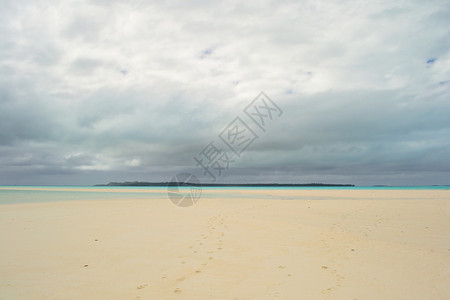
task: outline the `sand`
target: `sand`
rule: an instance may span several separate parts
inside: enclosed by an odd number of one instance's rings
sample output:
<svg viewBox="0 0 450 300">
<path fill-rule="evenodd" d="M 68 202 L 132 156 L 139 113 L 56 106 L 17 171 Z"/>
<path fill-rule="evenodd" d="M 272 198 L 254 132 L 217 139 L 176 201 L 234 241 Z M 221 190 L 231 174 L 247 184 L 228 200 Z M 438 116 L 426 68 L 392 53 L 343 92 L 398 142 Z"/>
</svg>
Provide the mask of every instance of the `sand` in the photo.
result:
<svg viewBox="0 0 450 300">
<path fill-rule="evenodd" d="M 178 208 L 167 199 L 139 199 L 80 201 L 27 204 L 0 205 L 0 299 L 422 299 L 450 299 L 450 190 L 363 190 L 343 191 L 331 190 L 261 191 L 228 190 L 224 191 L 204 191 L 203 196 L 197 204 L 189 208 Z"/>
</svg>

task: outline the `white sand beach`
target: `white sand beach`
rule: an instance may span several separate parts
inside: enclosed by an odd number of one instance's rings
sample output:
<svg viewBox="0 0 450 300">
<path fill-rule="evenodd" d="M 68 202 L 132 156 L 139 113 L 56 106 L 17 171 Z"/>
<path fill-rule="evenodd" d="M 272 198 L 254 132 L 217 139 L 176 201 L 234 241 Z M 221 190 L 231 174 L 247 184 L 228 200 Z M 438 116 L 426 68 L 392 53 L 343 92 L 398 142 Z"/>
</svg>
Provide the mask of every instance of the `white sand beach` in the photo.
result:
<svg viewBox="0 0 450 300">
<path fill-rule="evenodd" d="M 13 204 L 0 205 L 0 299 L 360 299 L 450 299 L 450 190 L 235 190 L 211 191 L 205 190 L 199 202 L 190 208 L 177 208 L 167 198 L 151 199 L 104 200 Z"/>
</svg>

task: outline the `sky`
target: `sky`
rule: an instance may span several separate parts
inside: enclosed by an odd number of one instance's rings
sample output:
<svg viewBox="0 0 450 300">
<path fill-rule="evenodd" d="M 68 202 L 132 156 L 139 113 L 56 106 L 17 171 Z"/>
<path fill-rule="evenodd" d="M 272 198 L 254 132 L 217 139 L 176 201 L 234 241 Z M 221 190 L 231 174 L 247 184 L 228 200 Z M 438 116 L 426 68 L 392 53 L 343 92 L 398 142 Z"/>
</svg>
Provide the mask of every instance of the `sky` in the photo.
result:
<svg viewBox="0 0 450 300">
<path fill-rule="evenodd" d="M 0 185 L 90 185 L 115 181 L 170 181 L 174 175 L 184 172 L 192 173 L 205 183 L 217 182 L 348 183 L 359 185 L 417 185 L 450 184 L 450 4 L 447 0 L 351 1 L 222 1 L 188 0 L 180 1 L 88 0 L 82 1 L 0 0 Z M 230 133 L 233 128 L 240 132 L 245 149 L 233 152 Z M 257 126 L 258 116 L 244 113 L 247 107 L 258 108 L 265 121 L 264 129 Z M 259 95 L 263 91 L 266 104 L 279 110 L 264 109 Z M 232 126 L 236 120 L 247 126 L 247 132 Z M 206 156 L 222 159 L 217 169 Z M 255 138 L 245 144 L 251 132 Z M 203 167 L 196 161 L 203 155 Z"/>
</svg>

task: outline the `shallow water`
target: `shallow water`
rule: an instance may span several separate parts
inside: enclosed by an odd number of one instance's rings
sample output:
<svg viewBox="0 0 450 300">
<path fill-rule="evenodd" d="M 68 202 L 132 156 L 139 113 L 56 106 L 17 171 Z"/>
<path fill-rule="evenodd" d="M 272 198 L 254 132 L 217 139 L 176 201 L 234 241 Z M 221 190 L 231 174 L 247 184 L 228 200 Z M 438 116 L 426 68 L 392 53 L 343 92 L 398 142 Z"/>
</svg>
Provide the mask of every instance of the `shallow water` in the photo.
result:
<svg viewBox="0 0 450 300">
<path fill-rule="evenodd" d="M 167 187 L 114 187 L 70 186 L 0 186 L 0 204 L 29 203 L 51 202 L 85 200 L 138 199 L 167 199 Z M 393 187 L 366 187 L 363 186 L 359 187 L 203 187 L 203 191 L 208 191 L 207 198 L 216 198 L 233 197 L 233 194 L 213 193 L 217 190 L 271 190 L 449 190 L 450 186 L 415 186 Z M 254 196 L 258 198 L 264 198 L 271 197 L 259 194 Z M 294 200 L 299 197 L 285 197 L 285 200 Z M 240 194 L 239 197 L 251 197 L 251 195 L 244 195 Z M 190 187 L 181 187 L 180 190 L 188 189 Z"/>
</svg>

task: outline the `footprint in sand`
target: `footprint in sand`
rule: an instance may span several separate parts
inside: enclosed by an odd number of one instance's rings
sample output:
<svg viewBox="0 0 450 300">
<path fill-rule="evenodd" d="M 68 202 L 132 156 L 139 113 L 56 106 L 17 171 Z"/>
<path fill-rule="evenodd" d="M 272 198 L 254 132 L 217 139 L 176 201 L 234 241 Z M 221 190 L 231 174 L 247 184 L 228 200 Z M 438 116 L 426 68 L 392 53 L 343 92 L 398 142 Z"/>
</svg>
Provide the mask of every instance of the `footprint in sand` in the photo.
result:
<svg viewBox="0 0 450 300">
<path fill-rule="evenodd" d="M 148 284 L 145 284 L 137 286 L 137 289 L 142 289 L 148 286 Z"/>
<path fill-rule="evenodd" d="M 181 289 L 180 288 L 176 288 L 174 291 L 174 293 L 181 293 Z"/>
</svg>

